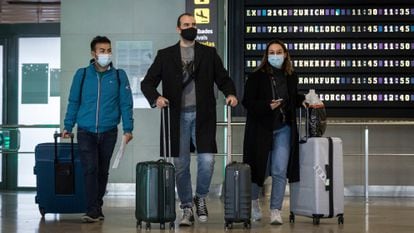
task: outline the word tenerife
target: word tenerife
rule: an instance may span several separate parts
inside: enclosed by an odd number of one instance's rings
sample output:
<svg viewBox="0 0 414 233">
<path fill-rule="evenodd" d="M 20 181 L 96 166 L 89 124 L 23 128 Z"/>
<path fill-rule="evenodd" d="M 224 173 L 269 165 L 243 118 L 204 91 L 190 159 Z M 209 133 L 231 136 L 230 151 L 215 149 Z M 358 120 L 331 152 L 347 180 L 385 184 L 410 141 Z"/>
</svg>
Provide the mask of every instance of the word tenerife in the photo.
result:
<svg viewBox="0 0 414 233">
<path fill-rule="evenodd" d="M 304 60 L 300 59 L 298 60 L 294 60 L 293 63 L 295 67 L 333 67 L 331 68 L 340 67 L 414 67 L 414 60 L 402 60 L 380 59 L 371 59 L 367 60 L 357 59 L 344 59 L 338 60 L 340 59 L 324 60 Z"/>
<path fill-rule="evenodd" d="M 360 68 L 372 67 L 397 68 L 409 68 L 414 67 L 414 60 L 403 59 L 399 60 L 385 59 L 370 59 L 366 60 L 360 59 L 319 59 L 321 60 L 315 59 L 297 59 L 292 61 L 295 68 L 343 68 L 347 67 Z M 245 65 L 249 68 L 253 68 L 259 66 L 262 60 L 255 60 L 247 59 Z"/>
<path fill-rule="evenodd" d="M 302 51 L 307 51 L 311 50 L 316 51 L 323 51 L 346 50 L 414 50 L 414 42 L 410 43 L 408 42 L 384 42 L 386 43 L 378 42 L 344 42 L 340 43 L 336 42 L 314 42 L 316 43 L 308 42 L 298 42 L 296 43 L 286 43 L 287 48 L 290 50 Z M 266 49 L 266 43 L 245 43 L 245 49 L 249 51 L 252 50 L 261 51 Z"/>
</svg>

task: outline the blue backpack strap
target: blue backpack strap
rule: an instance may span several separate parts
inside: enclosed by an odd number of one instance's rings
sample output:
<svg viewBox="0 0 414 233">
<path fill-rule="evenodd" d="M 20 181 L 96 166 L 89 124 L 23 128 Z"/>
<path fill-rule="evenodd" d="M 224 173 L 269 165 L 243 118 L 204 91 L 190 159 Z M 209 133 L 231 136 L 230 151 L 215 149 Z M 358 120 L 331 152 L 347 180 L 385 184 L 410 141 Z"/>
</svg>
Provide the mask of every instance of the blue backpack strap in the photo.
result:
<svg viewBox="0 0 414 233">
<path fill-rule="evenodd" d="M 120 86 L 120 82 L 119 71 L 120 70 L 116 69 L 116 75 L 119 88 Z"/>
<path fill-rule="evenodd" d="M 82 94 L 83 90 L 83 86 L 86 75 L 86 68 L 84 68 L 83 71 L 82 79 L 81 80 L 80 91 L 79 98 L 79 102 L 81 102 Z"/>
</svg>

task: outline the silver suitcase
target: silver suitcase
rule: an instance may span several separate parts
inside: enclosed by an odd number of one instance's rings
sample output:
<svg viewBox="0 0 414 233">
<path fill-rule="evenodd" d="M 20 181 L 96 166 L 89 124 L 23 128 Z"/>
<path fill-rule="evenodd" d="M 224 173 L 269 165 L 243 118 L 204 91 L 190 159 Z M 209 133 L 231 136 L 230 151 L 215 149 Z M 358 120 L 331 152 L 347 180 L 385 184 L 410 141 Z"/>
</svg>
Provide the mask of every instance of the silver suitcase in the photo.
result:
<svg viewBox="0 0 414 233">
<path fill-rule="evenodd" d="M 308 138 L 306 142 L 302 142 L 299 147 L 300 173 L 300 182 L 290 183 L 290 207 L 291 211 L 290 218 L 290 222 L 295 222 L 295 215 L 307 216 L 313 218 L 313 224 L 318 225 L 321 218 L 327 218 L 338 217 L 338 224 L 343 224 L 344 220 L 343 214 L 344 212 L 344 191 L 343 168 L 343 159 L 342 140 L 339 138 L 314 137 Z"/>
<path fill-rule="evenodd" d="M 329 218 L 338 217 L 338 224 L 344 224 L 344 187 L 343 162 L 342 139 L 335 137 L 330 138 L 322 137 L 313 137 L 309 138 L 308 109 L 306 109 L 305 124 L 305 137 L 301 139 L 299 146 L 300 182 L 291 183 L 289 188 L 290 194 L 290 211 L 289 222 L 295 222 L 295 215 L 307 216 L 313 218 L 313 224 L 318 225 L 321 218 Z M 299 124 L 300 124 L 299 137 L 302 132 L 302 109 L 300 109 Z"/>
</svg>

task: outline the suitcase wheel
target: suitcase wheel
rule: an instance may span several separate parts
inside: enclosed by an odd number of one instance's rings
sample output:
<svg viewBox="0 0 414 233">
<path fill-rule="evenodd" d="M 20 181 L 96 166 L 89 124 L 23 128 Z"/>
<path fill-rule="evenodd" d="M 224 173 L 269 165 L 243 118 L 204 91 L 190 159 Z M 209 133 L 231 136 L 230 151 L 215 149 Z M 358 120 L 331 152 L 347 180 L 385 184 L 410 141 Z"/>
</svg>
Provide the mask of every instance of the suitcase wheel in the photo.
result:
<svg viewBox="0 0 414 233">
<path fill-rule="evenodd" d="M 244 222 L 244 228 L 246 229 L 250 229 L 251 228 L 251 224 L 249 219 L 248 221 Z"/>
<path fill-rule="evenodd" d="M 338 224 L 344 224 L 344 219 L 343 215 L 339 215 L 341 216 L 338 216 Z"/>
<path fill-rule="evenodd" d="M 232 224 L 233 223 L 229 222 L 226 221 L 225 225 L 225 229 L 226 231 L 230 229 L 232 229 Z"/>
<path fill-rule="evenodd" d="M 293 212 L 291 212 L 289 217 L 289 221 L 290 223 L 294 223 L 295 221 L 295 214 L 294 216 Z"/>
<path fill-rule="evenodd" d="M 320 221 L 320 217 L 313 217 L 313 224 L 315 225 L 319 225 Z"/>
<path fill-rule="evenodd" d="M 44 217 L 46 213 L 44 208 L 43 207 L 39 207 L 39 211 L 43 219 L 43 217 Z"/>
<path fill-rule="evenodd" d="M 146 230 L 150 230 L 151 229 L 151 225 L 150 222 L 147 222 L 146 225 Z"/>
<path fill-rule="evenodd" d="M 175 229 L 175 225 L 174 222 L 170 222 L 169 228 L 170 230 L 174 230 Z"/>
</svg>

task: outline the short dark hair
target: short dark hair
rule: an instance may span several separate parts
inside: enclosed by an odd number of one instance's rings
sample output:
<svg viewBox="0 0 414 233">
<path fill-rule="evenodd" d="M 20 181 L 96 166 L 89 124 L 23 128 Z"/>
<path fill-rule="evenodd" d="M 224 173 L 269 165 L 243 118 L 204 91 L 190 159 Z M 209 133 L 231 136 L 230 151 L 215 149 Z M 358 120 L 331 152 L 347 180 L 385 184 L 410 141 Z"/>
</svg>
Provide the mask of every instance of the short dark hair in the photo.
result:
<svg viewBox="0 0 414 233">
<path fill-rule="evenodd" d="M 97 35 L 99 36 L 94 37 L 91 42 L 91 44 L 90 42 L 91 51 L 95 51 L 95 47 L 97 43 L 107 43 L 111 44 L 111 41 L 105 36 L 101 36 Z"/>
<path fill-rule="evenodd" d="M 189 13 L 186 12 L 186 13 L 181 14 L 177 19 L 177 27 L 180 27 L 181 24 L 180 19 L 181 21 L 181 17 L 186 16 L 194 17 L 193 14 Z"/>
</svg>

